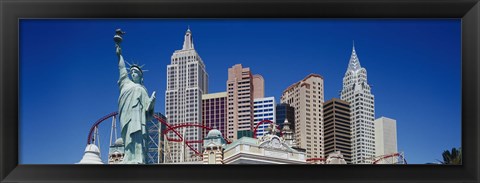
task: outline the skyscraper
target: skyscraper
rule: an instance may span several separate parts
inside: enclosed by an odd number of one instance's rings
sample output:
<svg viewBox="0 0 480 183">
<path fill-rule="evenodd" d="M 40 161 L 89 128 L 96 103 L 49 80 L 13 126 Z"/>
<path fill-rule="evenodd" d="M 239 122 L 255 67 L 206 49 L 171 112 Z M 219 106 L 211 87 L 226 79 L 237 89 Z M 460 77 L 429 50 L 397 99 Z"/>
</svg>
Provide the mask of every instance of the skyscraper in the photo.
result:
<svg viewBox="0 0 480 183">
<path fill-rule="evenodd" d="M 361 67 L 360 63 L 353 45 L 352 51 L 347 70 L 343 79 L 343 86 L 341 94 L 341 100 L 347 101 L 350 105 L 351 109 L 351 114 L 352 144 L 353 150 L 352 159 L 352 163 L 357 164 L 371 163 L 371 158 L 375 156 L 375 144 L 374 117 L 374 96 L 371 92 L 371 88 L 367 81 L 367 72 L 365 68 Z"/>
<path fill-rule="evenodd" d="M 227 112 L 227 92 L 220 92 L 216 93 L 206 94 L 202 95 L 202 117 L 203 125 L 220 131 L 223 137 L 227 134 L 226 128 Z M 208 132 L 207 130 L 204 130 L 203 137 L 206 137 Z"/>
<path fill-rule="evenodd" d="M 273 97 L 268 97 L 264 98 L 258 98 L 254 99 L 254 127 L 256 127 L 258 123 L 259 123 L 264 120 L 271 120 L 274 124 L 276 120 L 275 107 L 275 98 Z M 269 123 L 262 123 L 257 129 L 256 133 L 256 137 L 260 137 L 267 133 L 264 129 L 268 129 Z"/>
<path fill-rule="evenodd" d="M 202 121 L 201 113 L 202 115 L 201 95 L 208 93 L 208 75 L 205 69 L 204 63 L 199 55 L 194 48 L 192 33 L 189 28 L 185 33 L 183 47 L 181 50 L 176 50 L 171 57 L 171 63 L 167 67 L 167 86 L 165 96 L 165 107 L 166 115 L 169 124 L 174 125 L 189 123 L 202 124 L 201 119 Z M 181 143 L 173 143 L 168 146 L 170 148 L 171 158 L 172 162 L 180 162 L 197 160 L 197 158 L 191 158 L 195 154 L 189 148 L 185 148 Z M 202 140 L 202 128 L 188 127 L 185 131 L 185 140 Z M 201 144 L 191 144 L 197 150 L 201 150 Z M 171 138 L 179 138 L 174 134 L 169 132 L 168 136 Z"/>
<path fill-rule="evenodd" d="M 325 150 L 325 154 L 336 153 L 334 152 L 340 151 L 344 158 L 347 163 L 351 163 L 352 152 L 351 143 L 351 130 L 350 128 L 351 124 L 350 111 L 350 107 L 348 103 L 338 99 L 334 98 L 325 102 L 324 107 L 324 130 Z"/>
<path fill-rule="evenodd" d="M 252 132 L 253 126 L 253 83 L 253 79 L 252 74 L 249 68 L 243 68 L 241 64 L 237 64 L 228 69 L 227 92 L 227 134 L 227 138 L 233 140 L 238 139 L 238 134 L 247 131 Z"/>
<path fill-rule="evenodd" d="M 295 136 L 295 141 L 300 148 L 306 149 L 307 158 L 324 158 L 323 122 L 323 114 L 324 92 L 323 77 L 317 74 L 311 74 L 300 81 L 288 87 L 283 93 L 281 97 L 281 102 L 290 104 L 295 110 L 295 122 L 294 126 Z"/>
<path fill-rule="evenodd" d="M 396 120 L 384 117 L 380 117 L 374 121 L 375 127 L 375 142 L 376 156 L 387 155 L 391 154 L 396 153 L 398 152 L 397 147 L 397 139 L 396 124 Z"/>
</svg>

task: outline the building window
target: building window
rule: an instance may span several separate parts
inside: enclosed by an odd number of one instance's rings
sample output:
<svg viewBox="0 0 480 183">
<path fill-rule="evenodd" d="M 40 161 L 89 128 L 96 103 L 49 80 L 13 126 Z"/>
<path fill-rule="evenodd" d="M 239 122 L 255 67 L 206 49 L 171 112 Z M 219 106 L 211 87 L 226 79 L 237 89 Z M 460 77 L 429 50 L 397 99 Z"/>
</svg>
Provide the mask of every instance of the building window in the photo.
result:
<svg viewBox="0 0 480 183">
<path fill-rule="evenodd" d="M 214 152 L 210 152 L 209 157 L 209 164 L 215 164 L 215 156 Z"/>
</svg>

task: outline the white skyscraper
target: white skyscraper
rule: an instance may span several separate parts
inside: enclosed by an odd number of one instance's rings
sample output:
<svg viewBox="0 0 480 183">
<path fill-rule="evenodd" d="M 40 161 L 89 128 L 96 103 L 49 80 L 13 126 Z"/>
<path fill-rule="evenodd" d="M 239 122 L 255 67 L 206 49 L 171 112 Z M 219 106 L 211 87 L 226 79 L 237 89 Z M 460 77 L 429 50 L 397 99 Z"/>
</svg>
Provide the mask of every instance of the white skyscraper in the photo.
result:
<svg viewBox="0 0 480 183">
<path fill-rule="evenodd" d="M 254 127 L 256 127 L 258 123 L 262 121 L 263 120 L 269 120 L 275 123 L 276 119 L 275 106 L 276 106 L 274 97 L 268 97 L 264 98 L 260 98 L 254 99 Z M 264 123 L 258 127 L 256 134 L 257 138 L 262 136 L 266 133 L 265 129 L 267 129 L 269 125 L 269 123 Z"/>
<path fill-rule="evenodd" d="M 395 153 L 397 153 L 397 139 L 396 124 L 396 120 L 384 117 L 380 117 L 374 121 L 375 127 L 375 142 L 376 156 L 387 155 Z"/>
<path fill-rule="evenodd" d="M 174 126 L 179 124 L 190 123 L 202 124 L 202 113 L 201 96 L 208 93 L 208 75 L 205 69 L 204 63 L 199 55 L 194 48 L 192 33 L 189 28 L 185 34 L 183 46 L 182 50 L 176 50 L 171 57 L 171 63 L 167 67 L 167 86 L 165 96 L 165 110 L 168 123 Z M 177 162 L 194 161 L 199 159 L 191 149 L 182 143 L 175 143 L 171 142 L 168 145 L 170 154 L 165 156 L 167 158 L 164 162 Z M 184 134 L 185 140 L 202 140 L 202 128 L 189 127 L 185 129 L 177 129 L 179 133 Z M 194 143 L 190 146 L 201 152 L 201 145 L 198 143 Z M 175 139 L 180 139 L 173 133 L 167 133 L 168 137 Z"/>
<path fill-rule="evenodd" d="M 367 81 L 367 70 L 361 66 L 355 50 L 355 47 L 353 46 L 351 57 L 349 61 L 348 68 L 343 79 L 343 88 L 341 94 L 341 100 L 347 101 L 350 105 L 351 109 L 352 148 L 352 163 L 359 164 L 371 163 L 371 158 L 375 156 L 375 137 L 374 124 L 373 122 L 375 117 L 374 112 L 374 96 L 371 92 L 371 88 Z"/>
</svg>

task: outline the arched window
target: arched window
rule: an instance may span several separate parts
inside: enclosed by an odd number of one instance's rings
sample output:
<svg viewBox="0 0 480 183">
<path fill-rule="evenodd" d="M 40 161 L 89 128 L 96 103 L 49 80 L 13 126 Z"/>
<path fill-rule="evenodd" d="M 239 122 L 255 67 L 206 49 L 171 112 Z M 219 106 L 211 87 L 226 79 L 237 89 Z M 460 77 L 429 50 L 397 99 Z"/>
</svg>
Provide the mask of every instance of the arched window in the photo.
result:
<svg viewBox="0 0 480 183">
<path fill-rule="evenodd" d="M 215 164 L 215 156 L 214 152 L 210 152 L 209 155 L 209 161 L 208 159 L 209 164 Z"/>
</svg>

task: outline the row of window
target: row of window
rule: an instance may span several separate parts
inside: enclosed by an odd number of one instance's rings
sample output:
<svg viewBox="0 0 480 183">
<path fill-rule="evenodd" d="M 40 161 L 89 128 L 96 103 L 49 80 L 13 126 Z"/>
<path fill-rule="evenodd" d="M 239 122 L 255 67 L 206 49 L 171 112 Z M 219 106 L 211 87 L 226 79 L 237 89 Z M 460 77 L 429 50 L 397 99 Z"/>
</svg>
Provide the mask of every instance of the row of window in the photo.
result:
<svg viewBox="0 0 480 183">
<path fill-rule="evenodd" d="M 273 111 L 273 110 L 271 107 L 270 109 L 266 109 L 262 110 L 263 109 L 257 110 L 255 110 L 254 113 L 267 112 Z"/>
<path fill-rule="evenodd" d="M 199 57 L 195 56 L 184 56 L 180 57 L 174 58 L 171 60 L 176 61 L 180 61 L 187 60 L 191 59 L 198 60 Z"/>
<path fill-rule="evenodd" d="M 263 120 L 268 120 L 272 121 L 273 119 L 273 117 L 269 118 L 265 118 L 259 119 L 254 119 L 254 122 L 259 122 Z"/>
<path fill-rule="evenodd" d="M 254 104 L 268 103 L 272 103 L 274 101 L 272 100 L 267 100 L 265 101 L 255 101 Z"/>
<path fill-rule="evenodd" d="M 269 116 L 273 116 L 273 113 L 268 113 L 264 114 L 258 114 L 254 115 L 254 117 L 258 117 Z"/>
<path fill-rule="evenodd" d="M 265 105 L 262 105 L 264 106 L 260 105 L 254 106 L 254 108 L 260 108 L 265 107 L 263 108 L 269 107 L 273 107 L 273 104 L 269 104 Z"/>
</svg>

